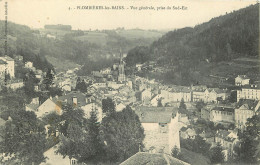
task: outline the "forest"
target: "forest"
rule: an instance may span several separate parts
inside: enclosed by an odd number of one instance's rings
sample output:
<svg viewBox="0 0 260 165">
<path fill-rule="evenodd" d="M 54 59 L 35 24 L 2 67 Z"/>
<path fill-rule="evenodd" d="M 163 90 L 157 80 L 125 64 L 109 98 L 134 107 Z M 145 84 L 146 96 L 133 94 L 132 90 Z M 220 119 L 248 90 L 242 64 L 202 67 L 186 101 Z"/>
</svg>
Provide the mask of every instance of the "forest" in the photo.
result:
<svg viewBox="0 0 260 165">
<path fill-rule="evenodd" d="M 137 63 L 144 63 L 148 61 L 155 61 L 159 66 L 176 68 L 175 69 L 160 76 L 162 78 L 168 83 L 172 83 L 184 85 L 188 85 L 196 83 L 197 81 L 192 74 L 196 71 L 203 72 L 204 63 L 214 65 L 224 61 L 229 61 L 243 57 L 254 58 L 258 56 L 259 46 L 259 4 L 256 4 L 218 17 L 213 18 L 209 21 L 194 27 L 187 27 L 168 32 L 159 39 L 153 42 L 146 51 L 141 47 L 137 47 L 129 51 L 126 59 L 126 63 L 131 66 L 133 66 Z M 171 77 L 171 80 L 166 78 Z M 139 56 L 139 58 L 135 57 Z"/>
</svg>

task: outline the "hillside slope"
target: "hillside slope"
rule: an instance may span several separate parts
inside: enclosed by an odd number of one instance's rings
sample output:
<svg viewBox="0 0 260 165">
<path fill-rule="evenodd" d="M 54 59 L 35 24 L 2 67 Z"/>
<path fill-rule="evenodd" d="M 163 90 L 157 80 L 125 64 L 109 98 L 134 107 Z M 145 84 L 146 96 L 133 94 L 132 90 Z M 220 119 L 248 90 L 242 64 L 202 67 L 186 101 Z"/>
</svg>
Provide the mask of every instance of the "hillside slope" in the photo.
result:
<svg viewBox="0 0 260 165">
<path fill-rule="evenodd" d="M 142 61 L 134 60 L 136 54 L 146 58 L 138 58 L 141 59 L 145 59 L 148 61 L 156 61 L 158 65 L 167 68 L 174 68 L 170 71 L 168 71 L 163 76 L 160 72 L 160 77 L 165 77 L 163 80 L 167 83 L 171 83 L 184 85 L 197 84 L 207 84 L 201 77 L 210 76 L 217 76 L 224 75 L 228 76 L 232 75 L 229 70 L 225 70 L 225 73 L 218 73 L 221 68 L 220 62 L 224 62 L 223 66 L 227 63 L 239 58 L 244 58 L 248 60 L 256 60 L 259 52 L 259 4 L 255 4 L 250 6 L 216 18 L 213 18 L 208 22 L 195 26 L 194 28 L 188 27 L 169 32 L 163 36 L 158 40 L 151 44 L 147 52 L 134 50 L 135 54 L 130 50 L 126 59 L 126 64 L 131 63 L 131 65 L 139 62 L 143 63 L 147 61 Z M 226 65 L 230 66 L 225 69 L 242 69 L 241 72 L 246 73 L 253 71 L 247 68 L 245 70 L 242 65 Z M 260 65 L 253 65 L 255 66 L 254 70 L 258 70 Z M 249 73 L 252 77 L 256 77 L 254 73 Z"/>
</svg>

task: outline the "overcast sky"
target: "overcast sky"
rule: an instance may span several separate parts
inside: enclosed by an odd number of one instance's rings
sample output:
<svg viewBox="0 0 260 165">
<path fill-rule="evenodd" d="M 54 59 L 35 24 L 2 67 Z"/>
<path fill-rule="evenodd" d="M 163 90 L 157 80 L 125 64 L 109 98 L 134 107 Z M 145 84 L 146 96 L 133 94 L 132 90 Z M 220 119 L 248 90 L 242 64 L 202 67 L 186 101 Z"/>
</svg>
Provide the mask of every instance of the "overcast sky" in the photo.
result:
<svg viewBox="0 0 260 165">
<path fill-rule="evenodd" d="M 72 25 L 72 29 L 80 29 L 84 30 L 93 29 L 114 29 L 118 27 L 124 27 L 128 29 L 134 28 L 149 29 L 169 29 L 180 28 L 188 26 L 193 26 L 208 21 L 212 18 L 248 6 L 256 3 L 256 1 L 250 0 L 8 0 L 8 20 L 20 24 L 27 25 L 32 28 L 43 28 L 45 24 L 63 24 Z M 167 6 L 186 6 L 188 10 L 169 10 L 165 11 L 147 10 L 131 10 L 126 8 L 130 8 L 130 6 L 134 6 L 138 7 L 145 6 L 154 6 L 156 8 L 160 6 L 166 7 Z M 125 10 L 69 10 L 68 7 L 75 8 L 78 6 L 90 6 L 88 5 L 105 6 L 124 6 Z M 0 1 L 0 19 L 4 21 L 4 4 L 5 0 Z"/>
</svg>

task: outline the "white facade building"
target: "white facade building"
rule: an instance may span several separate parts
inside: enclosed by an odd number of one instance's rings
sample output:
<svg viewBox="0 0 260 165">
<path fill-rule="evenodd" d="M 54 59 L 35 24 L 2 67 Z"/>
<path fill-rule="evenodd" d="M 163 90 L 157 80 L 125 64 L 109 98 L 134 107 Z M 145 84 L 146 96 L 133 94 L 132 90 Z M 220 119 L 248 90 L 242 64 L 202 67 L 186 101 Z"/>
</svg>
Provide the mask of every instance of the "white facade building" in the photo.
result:
<svg viewBox="0 0 260 165">
<path fill-rule="evenodd" d="M 3 68 L 5 68 L 5 73 L 9 74 L 10 76 L 10 78 L 14 78 L 15 76 L 15 68 L 14 70 L 15 64 L 14 59 L 12 59 L 12 58 L 8 56 L 3 56 L 5 57 L 0 57 L 0 60 L 4 61 L 6 63 L 5 66 L 1 64 L 0 65 L 1 65 L 0 68 L 0 72 L 3 72 Z"/>
</svg>

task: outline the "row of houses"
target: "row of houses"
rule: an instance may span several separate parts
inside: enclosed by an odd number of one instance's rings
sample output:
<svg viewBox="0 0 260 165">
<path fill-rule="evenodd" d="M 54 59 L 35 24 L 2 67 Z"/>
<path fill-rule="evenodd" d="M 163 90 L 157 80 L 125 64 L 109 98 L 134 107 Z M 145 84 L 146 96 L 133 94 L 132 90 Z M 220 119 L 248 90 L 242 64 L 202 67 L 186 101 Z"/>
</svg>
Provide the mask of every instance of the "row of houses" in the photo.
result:
<svg viewBox="0 0 260 165">
<path fill-rule="evenodd" d="M 140 95 L 141 102 L 144 104 L 153 106 L 157 106 L 159 100 L 161 101 L 164 106 L 168 103 L 175 102 L 179 102 L 182 100 L 185 102 L 199 102 L 199 101 L 207 103 L 216 103 L 222 100 L 226 100 L 230 94 L 229 94 L 228 90 L 215 88 L 204 88 L 200 89 L 185 87 L 178 87 L 174 89 L 173 88 L 167 89 L 160 89 L 155 93 L 151 88 L 142 90 Z"/>
<path fill-rule="evenodd" d="M 246 126 L 247 119 L 250 118 L 255 115 L 259 114 L 260 110 L 260 101 L 256 100 L 252 100 L 242 99 L 237 103 L 237 105 L 232 107 L 224 106 L 217 106 L 213 107 L 209 106 L 202 108 L 201 113 L 201 118 L 205 119 L 206 120 L 211 121 L 215 123 L 229 124 L 233 123 L 238 128 L 242 130 L 244 130 Z"/>
</svg>

